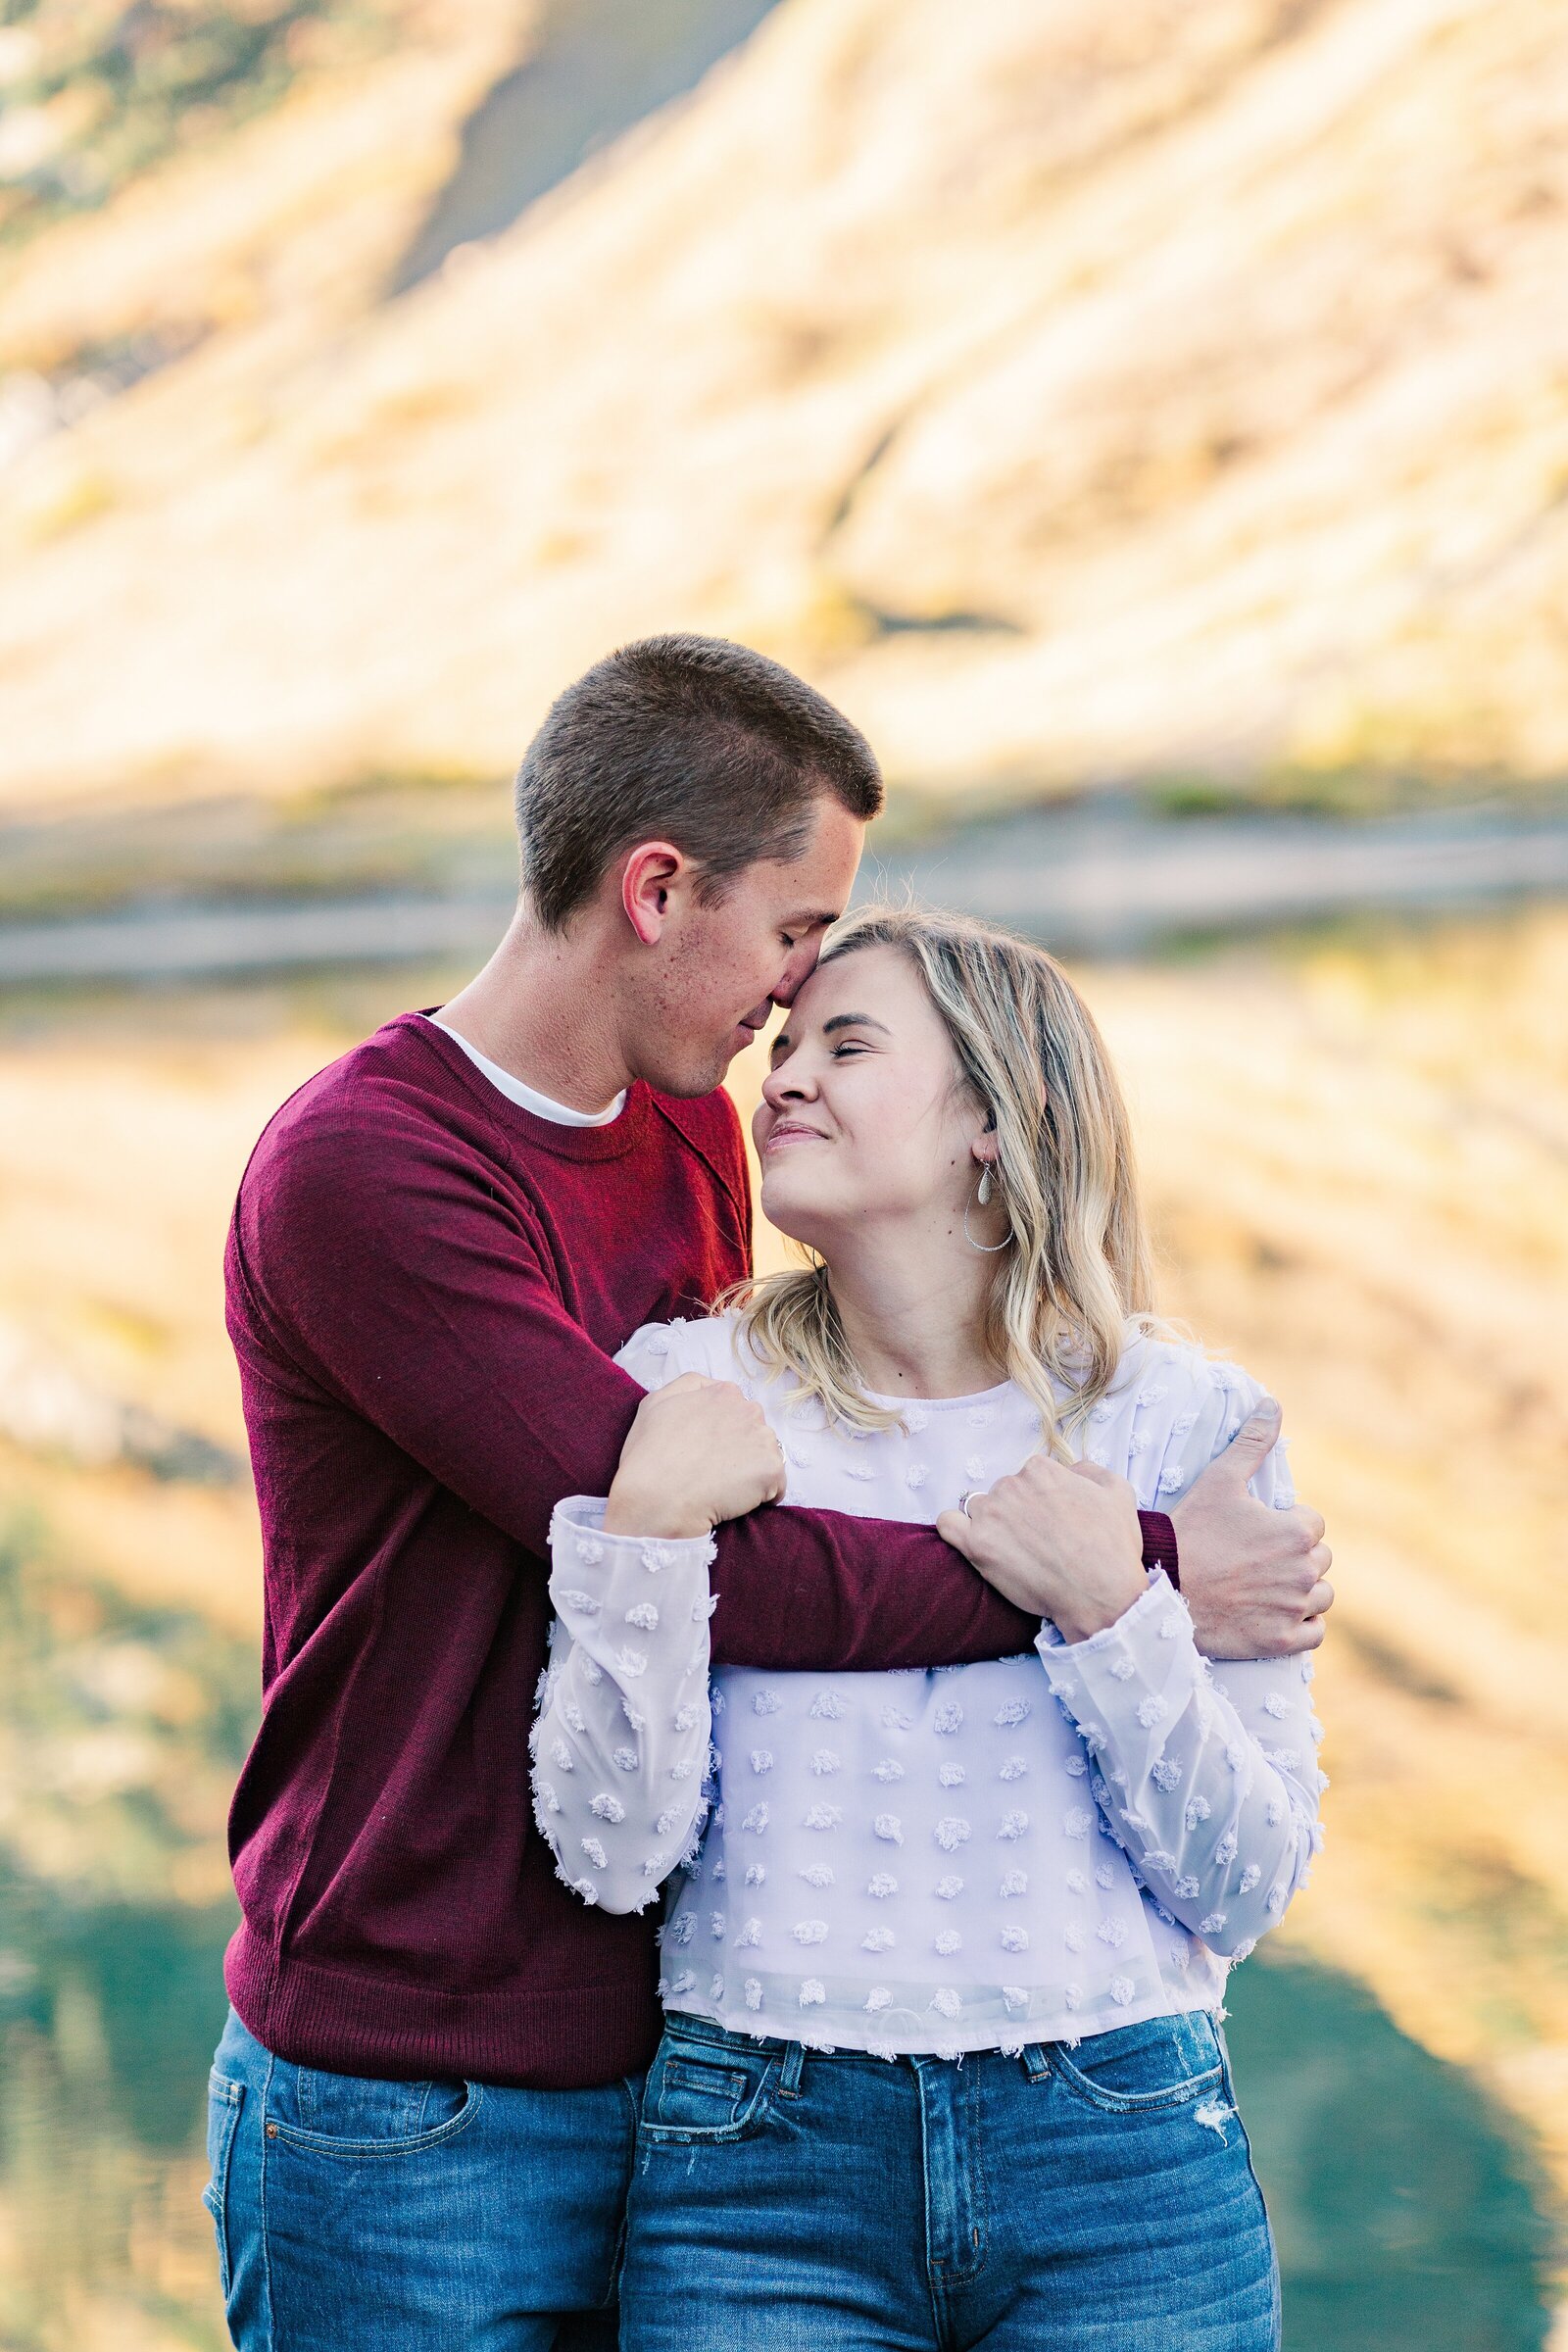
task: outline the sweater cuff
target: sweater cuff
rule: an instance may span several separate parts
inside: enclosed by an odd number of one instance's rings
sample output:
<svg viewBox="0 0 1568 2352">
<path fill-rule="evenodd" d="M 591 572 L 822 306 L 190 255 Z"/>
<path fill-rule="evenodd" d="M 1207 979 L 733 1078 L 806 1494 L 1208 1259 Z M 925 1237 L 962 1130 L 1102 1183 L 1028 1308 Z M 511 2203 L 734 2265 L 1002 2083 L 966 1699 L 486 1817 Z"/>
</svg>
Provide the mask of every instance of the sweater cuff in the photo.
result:
<svg viewBox="0 0 1568 2352">
<path fill-rule="evenodd" d="M 1153 1511 L 1139 1511 L 1139 1517 L 1143 1540 L 1143 1563 L 1147 1569 L 1163 1570 L 1174 1590 L 1180 1591 L 1179 1548 L 1173 1522 L 1167 1514 Z"/>
</svg>

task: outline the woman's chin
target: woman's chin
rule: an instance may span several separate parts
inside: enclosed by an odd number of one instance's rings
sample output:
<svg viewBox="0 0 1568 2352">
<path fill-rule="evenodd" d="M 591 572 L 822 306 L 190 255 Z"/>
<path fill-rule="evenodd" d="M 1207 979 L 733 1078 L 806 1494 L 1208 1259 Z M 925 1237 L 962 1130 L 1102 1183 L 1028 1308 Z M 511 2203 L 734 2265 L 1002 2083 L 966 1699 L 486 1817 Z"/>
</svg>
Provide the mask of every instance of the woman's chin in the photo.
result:
<svg viewBox="0 0 1568 2352">
<path fill-rule="evenodd" d="M 801 1199 L 792 1187 L 770 1173 L 764 1175 L 760 1190 L 760 1206 L 765 1219 L 782 1236 L 804 1248 L 820 1250 L 831 1222 L 823 1213 L 820 1204 Z"/>
</svg>

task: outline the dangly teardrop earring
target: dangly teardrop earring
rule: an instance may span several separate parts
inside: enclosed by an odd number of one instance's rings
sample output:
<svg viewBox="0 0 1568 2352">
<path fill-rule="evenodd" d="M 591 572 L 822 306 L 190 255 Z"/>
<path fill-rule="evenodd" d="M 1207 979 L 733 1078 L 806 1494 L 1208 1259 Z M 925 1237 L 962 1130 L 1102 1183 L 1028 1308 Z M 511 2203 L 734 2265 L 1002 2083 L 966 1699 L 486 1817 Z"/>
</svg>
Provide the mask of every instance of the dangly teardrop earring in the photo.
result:
<svg viewBox="0 0 1568 2352">
<path fill-rule="evenodd" d="M 991 1254 L 998 1253 L 1008 1246 L 1014 1238 L 1010 1225 L 1002 1241 L 995 1245 L 985 1245 L 975 1240 L 969 1225 L 970 1208 L 966 1201 L 962 1219 L 964 1237 L 972 1249 L 981 1253 Z M 991 1166 L 988 1162 L 983 1168 L 976 1196 L 977 1203 L 983 1207 L 989 1203 L 993 1190 Z"/>
</svg>

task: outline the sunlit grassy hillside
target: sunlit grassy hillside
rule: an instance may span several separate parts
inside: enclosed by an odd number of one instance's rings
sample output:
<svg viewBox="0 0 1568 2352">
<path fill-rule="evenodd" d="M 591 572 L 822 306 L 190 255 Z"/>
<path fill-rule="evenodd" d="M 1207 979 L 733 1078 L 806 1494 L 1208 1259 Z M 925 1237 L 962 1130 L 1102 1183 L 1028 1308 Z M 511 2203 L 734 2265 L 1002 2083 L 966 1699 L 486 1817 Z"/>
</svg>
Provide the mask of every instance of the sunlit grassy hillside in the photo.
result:
<svg viewBox="0 0 1568 2352">
<path fill-rule="evenodd" d="M 1568 1392 L 1560 1335 L 1568 1313 L 1568 1096 L 1560 1006 L 1568 998 L 1568 916 L 1544 913 L 1515 923 L 1226 955 L 1182 966 L 1092 970 L 1085 979 L 1129 1082 L 1168 1271 L 1168 1306 L 1270 1381 L 1286 1402 L 1300 1486 L 1332 1519 L 1341 1596 L 1322 1665 L 1330 1839 L 1312 1890 L 1287 1925 L 1292 1938 L 1366 1979 L 1406 2032 L 1478 2073 L 1540 2135 L 1568 2191 L 1568 1736 L 1559 1697 L 1568 1666 L 1568 1607 L 1559 1561 Z M 219 1258 L 228 1200 L 255 1131 L 289 1087 L 390 1008 L 440 995 L 440 977 L 317 993 L 217 993 L 163 1003 L 10 1016 L 0 1037 L 0 1322 L 30 1348 L 36 1410 L 54 1397 L 51 1425 L 12 1423 L 0 1456 L 0 1503 L 37 1528 L 28 1575 L 96 1576 L 132 1610 L 194 1611 L 220 1639 L 255 1627 L 258 1576 L 244 1488 L 164 1474 L 103 1437 L 91 1400 L 134 1398 L 164 1429 L 237 1448 L 236 1392 L 220 1326 Z M 176 1892 L 199 1904 L 222 1882 L 220 1788 L 181 1764 L 189 1637 L 179 1633 L 152 1680 L 124 1669 L 129 1742 L 100 1753 L 67 1707 L 41 1749 L 30 1740 L 3 1845 L 29 1873 L 113 1884 L 94 1838 L 125 1852 L 114 1806 L 185 1784 L 167 1866 Z"/>
<path fill-rule="evenodd" d="M 99 211 L 51 225 L 0 267 L 0 355 L 15 416 L 107 342 L 142 339 L 165 364 L 17 451 L 0 483 L 0 688 L 11 799 L 318 784 L 373 772 L 504 772 L 556 686 L 617 637 L 682 623 L 753 638 L 810 670 L 869 725 L 897 779 L 931 789 L 1020 788 L 1149 773 L 1296 789 L 1344 776 L 1552 778 L 1568 763 L 1568 398 L 1559 297 L 1568 268 L 1568 16 L 1548 0 L 1004 0 L 977 12 L 921 0 L 784 0 L 695 93 L 617 140 L 502 235 L 395 302 L 383 292 L 459 157 L 462 121 L 563 8 L 422 0 L 362 68 L 303 74 L 265 115 L 142 173 Z"/>
</svg>

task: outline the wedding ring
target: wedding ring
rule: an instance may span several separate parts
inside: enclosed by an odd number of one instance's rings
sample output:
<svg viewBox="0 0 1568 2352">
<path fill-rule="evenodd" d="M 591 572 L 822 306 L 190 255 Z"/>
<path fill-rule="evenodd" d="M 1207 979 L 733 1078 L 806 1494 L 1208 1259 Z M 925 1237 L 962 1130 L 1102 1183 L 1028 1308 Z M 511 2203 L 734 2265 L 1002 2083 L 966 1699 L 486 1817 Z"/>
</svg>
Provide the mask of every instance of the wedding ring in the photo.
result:
<svg viewBox="0 0 1568 2352">
<path fill-rule="evenodd" d="M 959 1496 L 958 1507 L 966 1518 L 971 1517 L 969 1505 L 972 1498 L 981 1490 L 965 1490 Z"/>
</svg>

